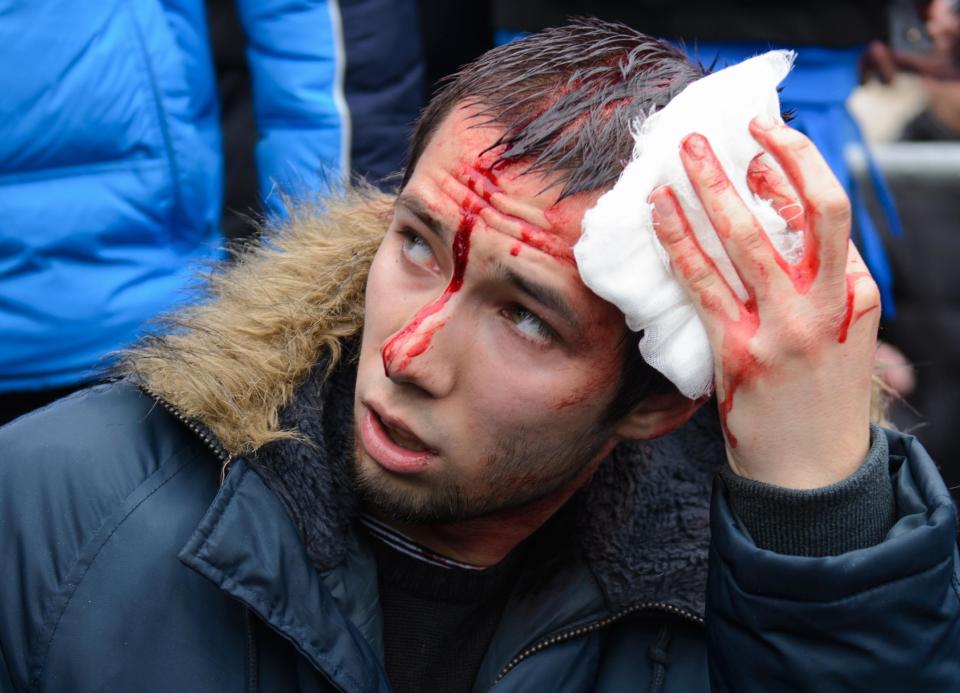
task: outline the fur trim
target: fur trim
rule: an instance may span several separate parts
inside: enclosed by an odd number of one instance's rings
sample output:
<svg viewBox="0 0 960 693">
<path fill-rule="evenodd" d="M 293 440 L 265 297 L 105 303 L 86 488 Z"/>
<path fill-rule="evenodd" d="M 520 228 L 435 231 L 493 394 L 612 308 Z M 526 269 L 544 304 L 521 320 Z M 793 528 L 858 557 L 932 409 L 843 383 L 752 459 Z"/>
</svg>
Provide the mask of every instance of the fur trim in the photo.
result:
<svg viewBox="0 0 960 693">
<path fill-rule="evenodd" d="M 394 198 L 365 185 L 325 202 L 325 208 L 301 207 L 290 210 L 289 219 L 263 242 L 250 245 L 232 262 L 209 272 L 202 300 L 161 319 L 159 333 L 146 338 L 122 355 L 118 370 L 179 409 L 181 413 L 206 425 L 231 455 L 253 452 L 271 441 L 298 435 L 280 427 L 279 412 L 321 358 L 331 370 L 341 357 L 341 340 L 357 335 L 362 328 L 366 279 L 373 256 L 389 224 Z"/>
<path fill-rule="evenodd" d="M 723 437 L 715 405 L 711 403 L 702 407 L 690 421 L 673 433 L 649 441 L 623 442 L 613 451 L 578 498 L 579 544 L 612 609 L 619 609 L 641 601 L 668 602 L 703 616 L 710 532 L 709 521 L 712 480 L 725 458 Z"/>
</svg>

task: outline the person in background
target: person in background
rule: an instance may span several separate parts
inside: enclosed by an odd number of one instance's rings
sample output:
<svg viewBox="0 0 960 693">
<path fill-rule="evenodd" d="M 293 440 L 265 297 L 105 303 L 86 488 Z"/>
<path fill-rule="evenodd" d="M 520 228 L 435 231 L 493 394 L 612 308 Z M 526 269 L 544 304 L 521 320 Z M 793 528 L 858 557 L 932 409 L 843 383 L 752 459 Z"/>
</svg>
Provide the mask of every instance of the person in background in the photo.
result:
<svg viewBox="0 0 960 693">
<path fill-rule="evenodd" d="M 220 222 L 224 175 L 220 124 L 205 5 L 201 0 L 143 0 L 82 3 L 75 0 L 0 1 L 0 237 L 0 423 L 86 385 L 105 364 L 105 356 L 133 340 L 144 321 L 190 297 L 197 265 L 223 258 Z M 422 74 L 416 10 L 412 0 L 363 2 L 327 0 L 286 3 L 269 0 L 237 0 L 237 13 L 245 35 L 258 139 L 255 156 L 261 193 L 269 214 L 280 210 L 282 196 L 311 197 L 354 171 L 377 179 L 402 168 L 407 133 L 419 107 Z"/>
<path fill-rule="evenodd" d="M 772 48 L 788 48 L 798 52 L 794 68 L 782 84 L 781 102 L 784 112 L 790 114 L 792 125 L 812 138 L 849 194 L 855 219 L 854 238 L 881 290 L 884 317 L 891 318 L 895 313 L 890 265 L 876 223 L 871 217 L 858 184 L 844 159 L 844 149 L 849 142 L 864 142 L 858 126 L 846 108 L 846 100 L 859 83 L 861 59 L 869 43 L 889 37 L 888 4 L 867 0 L 815 0 L 800 4 L 785 1 L 693 0 L 670 4 L 661 0 L 580 2 L 565 0 L 535 0 L 518 4 L 507 0 L 491 0 L 498 44 L 564 20 L 565 16 L 587 13 L 621 22 L 678 42 L 695 59 L 711 69 L 720 69 Z M 867 156 L 871 184 L 893 234 L 900 235 L 899 220 L 889 191 L 875 163 Z"/>
<path fill-rule="evenodd" d="M 956 168 L 952 175 L 930 173 L 890 175 L 889 180 L 907 231 L 902 237 L 885 236 L 891 260 L 898 311 L 896 318 L 881 328 L 884 339 L 902 352 L 903 365 L 897 367 L 897 354 L 878 352 L 878 362 L 889 383 L 903 398 L 894 402 L 890 417 L 902 430 L 912 431 L 941 462 L 941 472 L 956 497 L 960 497 L 960 466 L 952 452 L 960 443 L 957 424 L 960 408 L 960 276 L 954 267 L 960 254 L 960 199 L 957 194 Z M 905 143 L 920 143 L 921 152 L 934 150 L 933 156 L 943 160 L 960 149 L 960 79 L 924 78 L 928 106 L 905 125 L 899 139 Z"/>
</svg>

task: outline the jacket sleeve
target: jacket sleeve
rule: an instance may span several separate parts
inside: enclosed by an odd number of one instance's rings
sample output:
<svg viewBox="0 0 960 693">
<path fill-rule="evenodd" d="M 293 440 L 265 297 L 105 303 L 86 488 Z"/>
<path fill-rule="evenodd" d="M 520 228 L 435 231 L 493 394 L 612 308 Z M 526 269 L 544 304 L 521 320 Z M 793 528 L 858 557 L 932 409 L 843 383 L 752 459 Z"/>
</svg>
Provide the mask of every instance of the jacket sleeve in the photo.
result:
<svg viewBox="0 0 960 693">
<path fill-rule="evenodd" d="M 260 137 L 255 151 L 262 197 L 269 211 L 282 213 L 283 197 L 311 199 L 344 181 L 353 169 L 377 178 L 400 169 L 410 128 L 422 99 L 422 59 L 415 3 L 411 0 L 237 0 L 238 12 L 247 35 L 247 53 L 252 82 L 255 118 Z"/>
<path fill-rule="evenodd" d="M 960 690 L 960 590 L 954 504 L 934 464 L 915 438 L 886 431 L 896 511 L 893 524 L 879 543 L 833 555 L 805 556 L 780 553 L 758 547 L 732 509 L 723 483 L 715 486 L 711 520 L 712 536 L 707 603 L 707 635 L 712 690 L 719 691 L 774 690 L 844 691 L 849 690 Z"/>
</svg>

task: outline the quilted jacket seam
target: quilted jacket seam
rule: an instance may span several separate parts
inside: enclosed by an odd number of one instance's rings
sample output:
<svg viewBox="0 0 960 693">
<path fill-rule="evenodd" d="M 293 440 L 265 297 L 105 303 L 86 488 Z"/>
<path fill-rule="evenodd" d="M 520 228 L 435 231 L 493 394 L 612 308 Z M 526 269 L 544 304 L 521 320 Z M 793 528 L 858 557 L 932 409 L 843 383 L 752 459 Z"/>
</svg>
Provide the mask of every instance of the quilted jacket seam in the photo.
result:
<svg viewBox="0 0 960 693">
<path fill-rule="evenodd" d="M 286 630 L 303 633 L 309 630 L 306 625 L 298 621 L 278 617 L 277 611 L 261 600 L 251 591 L 246 589 L 231 575 L 210 563 L 206 561 L 205 572 L 211 577 L 215 578 L 230 593 L 241 597 L 259 612 L 265 615 L 268 622 Z M 348 680 L 354 690 L 361 690 L 361 685 L 349 672 L 344 670 L 343 666 L 318 652 L 315 648 L 298 639 L 295 646 L 307 651 L 316 659 L 329 666 L 333 674 L 337 676 L 341 675 Z"/>
<path fill-rule="evenodd" d="M 954 562 L 952 555 L 936 563 L 915 572 L 882 582 L 867 589 L 857 591 L 835 599 L 798 599 L 781 596 L 767 595 L 750 591 L 740 586 L 735 579 L 730 579 L 741 593 L 753 598 L 785 603 L 796 604 L 839 605 L 851 600 L 860 598 L 877 590 L 884 589 L 894 584 L 914 579 L 928 573 L 933 573 L 942 569 L 945 564 Z M 954 574 L 955 583 L 958 575 Z M 724 558 L 724 564 L 728 563 Z"/>
<path fill-rule="evenodd" d="M 59 585 L 60 589 L 67 588 L 63 593 L 58 590 L 56 597 L 63 601 L 44 621 L 45 625 L 53 621 L 50 635 L 39 643 L 42 655 L 38 652 L 36 662 L 30 668 L 36 670 L 28 682 L 28 690 L 39 690 L 48 656 L 63 616 L 72 601 L 74 595 L 106 545 L 119 528 L 149 499 L 188 466 L 192 462 L 185 462 L 165 480 L 131 508 L 123 516 L 117 520 L 115 525 L 102 540 L 94 553 L 88 557 L 83 549 L 67 573 L 67 581 Z M 169 461 L 179 456 L 183 449 L 191 445 L 188 440 L 183 447 L 178 448 L 167 457 L 133 489 L 125 496 L 120 505 L 151 479 L 156 474 L 160 472 Z M 87 563 L 75 580 L 69 581 L 73 572 L 86 561 Z M 87 542 L 94 540 L 105 525 L 101 525 Z"/>
</svg>

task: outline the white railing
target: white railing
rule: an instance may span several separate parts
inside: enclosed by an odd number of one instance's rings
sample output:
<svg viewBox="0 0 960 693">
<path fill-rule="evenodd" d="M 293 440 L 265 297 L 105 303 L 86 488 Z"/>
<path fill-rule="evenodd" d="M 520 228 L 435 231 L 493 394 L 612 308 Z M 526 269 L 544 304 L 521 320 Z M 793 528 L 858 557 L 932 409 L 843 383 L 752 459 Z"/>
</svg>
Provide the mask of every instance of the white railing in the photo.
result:
<svg viewBox="0 0 960 693">
<path fill-rule="evenodd" d="M 871 145 L 871 150 L 876 161 L 887 178 L 891 180 L 906 180 L 935 183 L 960 182 L 960 143 L 948 142 L 898 142 Z M 865 172 L 866 162 L 862 145 L 850 144 L 845 151 L 846 159 L 853 172 L 860 178 Z"/>
</svg>

